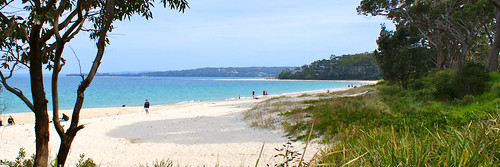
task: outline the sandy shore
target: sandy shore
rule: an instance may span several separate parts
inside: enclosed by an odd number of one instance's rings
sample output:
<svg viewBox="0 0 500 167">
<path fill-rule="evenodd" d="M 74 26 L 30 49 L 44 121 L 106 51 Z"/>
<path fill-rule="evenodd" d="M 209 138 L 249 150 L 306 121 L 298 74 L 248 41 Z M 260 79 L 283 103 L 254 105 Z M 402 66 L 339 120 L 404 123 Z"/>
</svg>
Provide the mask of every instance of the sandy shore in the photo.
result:
<svg viewBox="0 0 500 167">
<path fill-rule="evenodd" d="M 258 99 L 242 99 L 229 101 L 215 102 L 190 103 L 161 106 L 151 106 L 149 115 L 145 114 L 142 107 L 127 107 L 82 109 L 80 123 L 86 127 L 77 134 L 69 154 L 67 164 L 71 166 L 77 163 L 80 153 L 92 158 L 99 166 L 137 166 L 141 164 L 152 163 L 156 161 L 169 160 L 173 161 L 175 166 L 255 166 L 263 143 L 265 143 L 259 166 L 272 165 L 284 160 L 272 157 L 280 153 L 274 148 L 281 148 L 288 140 L 284 137 L 284 132 L 251 128 L 243 119 L 241 114 L 272 95 Z M 12 126 L 0 126 L 0 160 L 13 160 L 17 157 L 20 147 L 25 148 L 28 156 L 35 152 L 34 118 L 33 113 L 19 113 L 17 114 L 2 114 L 1 118 L 5 125 L 9 115 L 15 117 L 16 125 Z M 52 125 L 50 136 L 50 160 L 54 161 L 59 145 L 59 138 Z M 305 155 L 305 159 L 310 159 L 320 149 L 318 145 L 309 146 Z M 294 143 L 296 149 L 302 151 L 304 144 L 300 143 Z M 307 94 L 325 93 L 326 90 L 311 92 Z M 71 111 L 60 111 L 71 117 Z M 62 122 L 63 126 L 69 126 L 69 122 Z M 288 94 L 285 96 L 297 96 L 301 94 Z M 344 88 L 328 91 L 338 91 L 348 89 Z M 373 84 L 377 81 L 372 81 L 365 84 Z"/>
<path fill-rule="evenodd" d="M 80 154 L 84 153 L 88 157 L 92 158 L 100 166 L 136 166 L 162 160 L 172 160 L 176 166 L 231 166 L 254 166 L 258 158 L 263 142 L 265 145 L 259 166 L 280 162 L 272 157 L 278 153 L 274 148 L 279 148 L 288 141 L 283 136 L 283 132 L 250 128 L 242 119 L 242 113 L 264 99 L 243 99 L 232 101 L 197 103 L 191 103 L 163 106 L 151 106 L 150 115 L 146 115 L 141 107 L 102 108 L 98 109 L 83 109 L 81 116 L 81 124 L 85 124 L 85 128 L 79 132 L 73 143 L 67 163 L 69 166 L 77 163 Z M 31 113 L 12 114 L 17 124 L 13 126 L 0 126 L 0 159 L 14 160 L 20 148 L 25 148 L 28 156 L 35 152 L 33 114 Z M 53 162 L 57 152 L 59 141 L 58 135 L 52 126 L 50 134 L 50 157 Z M 310 147 L 305 157 L 312 157 L 318 149 L 317 147 Z M 303 148 L 302 144 L 296 142 L 297 148 Z M 2 115 L 4 122 L 9 115 Z M 62 124 L 69 127 L 69 121 Z M 70 111 L 63 111 L 69 115 Z"/>
</svg>

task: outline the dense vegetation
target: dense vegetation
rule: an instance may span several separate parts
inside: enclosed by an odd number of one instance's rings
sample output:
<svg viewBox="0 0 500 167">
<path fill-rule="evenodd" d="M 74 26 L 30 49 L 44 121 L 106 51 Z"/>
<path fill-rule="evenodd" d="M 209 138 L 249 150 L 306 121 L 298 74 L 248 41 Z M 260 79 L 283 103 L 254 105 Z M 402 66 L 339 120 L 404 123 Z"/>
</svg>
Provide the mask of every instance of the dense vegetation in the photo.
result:
<svg viewBox="0 0 500 167">
<path fill-rule="evenodd" d="M 303 101 L 307 104 L 313 104 L 306 108 L 299 108 L 280 114 L 286 122 L 282 122 L 289 136 L 301 140 L 306 140 L 314 122 L 312 136 L 319 139 L 325 143 L 330 143 L 331 147 L 321 156 L 316 161 L 321 164 L 342 165 L 351 161 L 356 166 L 426 166 L 500 166 L 500 126 L 497 121 L 500 117 L 499 105 L 500 101 L 500 74 L 480 72 L 476 73 L 469 73 L 479 68 L 475 65 L 468 65 L 458 72 L 451 70 L 431 72 L 419 80 L 409 89 L 405 90 L 387 82 L 382 82 L 375 86 L 365 86 L 356 91 L 367 91 L 364 96 L 333 98 Z"/>
<path fill-rule="evenodd" d="M 381 78 L 381 73 L 373 56 L 372 53 L 363 53 L 359 54 L 349 55 L 335 56 L 333 55 L 328 59 L 319 60 L 311 63 L 310 65 L 305 65 L 296 68 L 292 70 L 288 69 L 280 73 L 276 78 L 283 79 L 296 79 L 319 80 L 377 80 Z"/>
</svg>

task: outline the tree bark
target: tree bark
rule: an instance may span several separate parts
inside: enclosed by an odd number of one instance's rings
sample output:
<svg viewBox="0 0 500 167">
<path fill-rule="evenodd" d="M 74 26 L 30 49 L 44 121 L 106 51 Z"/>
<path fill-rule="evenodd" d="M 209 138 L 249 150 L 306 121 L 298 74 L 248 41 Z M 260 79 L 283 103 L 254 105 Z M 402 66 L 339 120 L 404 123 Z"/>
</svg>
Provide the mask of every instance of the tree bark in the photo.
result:
<svg viewBox="0 0 500 167">
<path fill-rule="evenodd" d="M 44 89 L 43 77 L 42 68 L 43 64 L 42 60 L 41 47 L 39 43 L 39 35 L 41 31 L 42 25 L 41 21 L 35 19 L 35 22 L 30 33 L 29 42 L 30 49 L 29 53 L 30 63 L 30 76 L 31 88 L 33 100 L 33 111 L 35 115 L 35 125 L 36 147 L 36 152 L 35 157 L 34 166 L 40 167 L 44 167 L 48 166 L 49 149 L 49 119 L 47 111 L 47 103 L 48 103 Z"/>
<path fill-rule="evenodd" d="M 500 26 L 499 22 L 500 16 L 500 7 L 496 5 L 495 6 L 495 15 L 496 19 L 495 32 L 493 45 L 491 47 L 490 53 L 488 59 L 487 70 L 490 71 L 497 71 L 498 69 L 498 58 L 500 50 Z"/>
</svg>

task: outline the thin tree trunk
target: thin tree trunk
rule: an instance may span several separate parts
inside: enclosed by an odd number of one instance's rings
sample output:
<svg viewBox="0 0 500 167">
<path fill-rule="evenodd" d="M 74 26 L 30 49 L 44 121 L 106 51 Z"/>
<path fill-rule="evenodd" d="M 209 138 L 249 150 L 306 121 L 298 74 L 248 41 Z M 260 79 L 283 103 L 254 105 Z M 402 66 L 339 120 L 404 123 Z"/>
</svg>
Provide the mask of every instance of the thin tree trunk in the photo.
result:
<svg viewBox="0 0 500 167">
<path fill-rule="evenodd" d="M 496 19 L 495 32 L 493 46 L 492 44 L 488 60 L 487 69 L 489 71 L 497 71 L 498 69 L 498 58 L 500 50 L 500 26 L 499 22 L 500 16 L 500 10 L 498 6 L 496 6 L 495 9 L 495 15 Z"/>
<path fill-rule="evenodd" d="M 90 71 L 88 75 L 80 84 L 77 90 L 77 97 L 72 116 L 71 120 L 71 124 L 66 133 L 60 134 L 61 140 L 59 151 L 57 156 L 58 160 L 58 166 L 64 166 L 72 143 L 78 131 L 84 128 L 84 125 L 79 125 L 79 116 L 85 97 L 84 92 L 89 86 L 97 72 L 103 56 L 105 48 L 107 35 L 113 21 L 114 11 L 114 0 L 107 0 L 106 3 L 105 15 L 106 15 L 104 24 L 100 31 L 98 40 L 97 45 L 98 51 L 97 53 Z M 55 64 L 58 66 L 60 64 Z"/>
<path fill-rule="evenodd" d="M 44 167 L 48 166 L 49 149 L 49 119 L 47 111 L 47 101 L 44 89 L 42 67 L 42 61 L 41 48 L 39 42 L 39 37 L 40 31 L 42 27 L 42 23 L 36 23 L 39 21 L 35 19 L 35 23 L 30 33 L 29 46 L 30 44 L 30 52 L 28 53 L 30 58 L 30 72 L 31 88 L 33 100 L 33 111 L 35 115 L 35 125 L 36 147 L 36 152 L 35 157 L 34 166 L 40 167 Z"/>
</svg>

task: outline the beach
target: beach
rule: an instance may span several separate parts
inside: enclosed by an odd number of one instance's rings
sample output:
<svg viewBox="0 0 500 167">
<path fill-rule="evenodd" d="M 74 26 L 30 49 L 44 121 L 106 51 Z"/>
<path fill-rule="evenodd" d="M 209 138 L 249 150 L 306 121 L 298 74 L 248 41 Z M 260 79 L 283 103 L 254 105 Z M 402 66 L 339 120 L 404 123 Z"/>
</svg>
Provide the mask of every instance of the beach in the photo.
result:
<svg viewBox="0 0 500 167">
<path fill-rule="evenodd" d="M 79 131 L 72 145 L 66 164 L 71 166 L 77 163 L 80 153 L 93 160 L 98 166 L 136 166 L 150 164 L 156 161 L 169 160 L 176 166 L 254 166 L 258 159 L 263 144 L 262 156 L 259 161 L 259 166 L 284 162 L 280 158 L 272 158 L 279 153 L 274 148 L 281 148 L 287 141 L 283 131 L 252 128 L 242 119 L 242 113 L 267 98 L 253 99 L 247 98 L 226 101 L 191 103 L 161 106 L 152 106 L 147 116 L 142 107 L 95 108 L 82 110 L 80 123 L 86 127 Z M 35 152 L 34 118 L 33 113 L 17 113 L 12 115 L 16 121 L 16 126 L 0 126 L 0 160 L 15 160 L 21 147 L 26 149 L 28 157 Z M 51 124 L 50 135 L 50 160 L 54 161 L 59 145 L 59 137 Z M 305 155 L 306 160 L 311 158 L 318 150 L 320 146 L 310 146 Z M 303 143 L 292 143 L 302 152 Z M 2 118 L 5 123 L 8 115 L 4 114 Z M 69 122 L 62 122 L 63 126 L 69 126 Z M 62 111 L 71 117 L 70 111 Z"/>
</svg>

